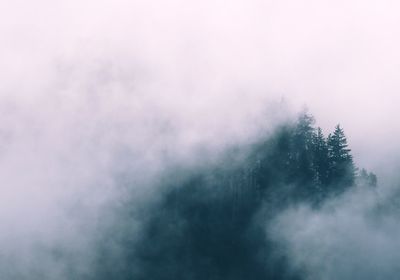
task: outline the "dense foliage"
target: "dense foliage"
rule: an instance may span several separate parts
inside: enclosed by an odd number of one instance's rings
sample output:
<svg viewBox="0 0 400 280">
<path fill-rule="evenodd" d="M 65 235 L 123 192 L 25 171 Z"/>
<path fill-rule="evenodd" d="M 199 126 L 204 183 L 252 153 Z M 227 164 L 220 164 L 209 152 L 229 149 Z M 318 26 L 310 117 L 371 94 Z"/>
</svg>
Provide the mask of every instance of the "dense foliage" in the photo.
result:
<svg viewBox="0 0 400 280">
<path fill-rule="evenodd" d="M 339 195 L 358 183 L 375 187 L 377 182 L 375 175 L 364 170 L 357 172 L 343 129 L 338 124 L 332 133 L 325 137 L 321 129 L 314 126 L 314 118 L 303 112 L 295 123 L 281 126 L 273 136 L 253 146 L 245 158 L 238 157 L 238 150 L 231 151 L 218 166 L 211 166 L 201 170 L 180 172 L 168 176 L 163 183 L 160 199 L 136 212 L 128 204 L 121 206 L 121 211 L 125 213 L 123 221 L 113 228 L 113 233 L 104 237 L 100 242 L 101 251 L 95 279 L 143 279 L 166 280 L 191 279 L 195 280 L 290 279 L 303 279 L 303 272 L 299 269 L 289 268 L 284 249 L 269 240 L 265 230 L 269 220 L 278 211 L 294 203 L 309 203 L 314 207 L 319 207 L 327 198 Z M 130 224 L 139 223 L 143 226 L 139 237 L 133 237 L 135 233 Z"/>
<path fill-rule="evenodd" d="M 261 188 L 270 188 L 274 185 L 281 184 L 292 186 L 292 192 L 287 194 L 291 200 L 306 200 L 318 204 L 328 197 L 339 195 L 357 183 L 375 187 L 377 183 L 376 175 L 369 173 L 363 168 L 360 173 L 354 164 L 344 131 L 341 126 L 337 125 L 332 133 L 325 137 L 321 129 L 314 126 L 314 118 L 305 112 L 299 116 L 297 123 L 283 126 L 272 139 L 269 139 L 255 151 L 254 156 L 258 164 L 257 169 L 257 178 L 266 178 L 260 182 Z"/>
</svg>

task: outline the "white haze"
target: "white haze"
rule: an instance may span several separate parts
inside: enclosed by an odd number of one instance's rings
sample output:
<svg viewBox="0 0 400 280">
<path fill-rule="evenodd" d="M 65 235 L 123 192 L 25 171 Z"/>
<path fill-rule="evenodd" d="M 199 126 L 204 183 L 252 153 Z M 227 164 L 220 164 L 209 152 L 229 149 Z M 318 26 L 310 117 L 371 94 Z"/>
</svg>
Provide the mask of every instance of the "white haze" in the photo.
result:
<svg viewBox="0 0 400 280">
<path fill-rule="evenodd" d="M 260 128 L 271 127 L 280 119 L 271 108 L 283 98 L 295 111 L 306 104 L 327 132 L 339 121 L 344 127 L 358 163 L 383 175 L 392 174 L 398 155 L 397 137 L 400 133 L 398 119 L 400 55 L 399 4 L 394 1 L 214 1 L 104 1 L 20 1 L 0 1 L 0 177 L 1 181 L 0 246 L 9 261 L 22 267 L 36 266 L 35 260 L 41 260 L 35 246 L 66 244 L 72 254 L 80 254 L 90 243 L 90 227 L 101 222 L 101 208 L 120 196 L 115 176 L 129 171 L 139 187 L 165 168 L 166 161 L 194 162 L 206 146 L 210 155 L 216 155 L 228 145 L 251 140 Z M 46 259 L 54 269 L 50 275 L 60 279 L 63 269 Z"/>
<path fill-rule="evenodd" d="M 352 191 L 342 198 L 331 201 L 318 211 L 311 209 L 306 205 L 291 208 L 279 214 L 267 229 L 268 234 L 274 241 L 282 246 L 282 250 L 290 256 L 290 264 L 293 269 L 300 270 L 306 275 L 304 279 L 322 279 L 326 280 L 341 279 L 382 279 L 391 280 L 398 279 L 400 269 L 398 265 L 400 244 L 398 237 L 400 233 L 399 221 L 400 217 L 398 195 L 391 199 L 371 191 L 367 188 Z"/>
</svg>

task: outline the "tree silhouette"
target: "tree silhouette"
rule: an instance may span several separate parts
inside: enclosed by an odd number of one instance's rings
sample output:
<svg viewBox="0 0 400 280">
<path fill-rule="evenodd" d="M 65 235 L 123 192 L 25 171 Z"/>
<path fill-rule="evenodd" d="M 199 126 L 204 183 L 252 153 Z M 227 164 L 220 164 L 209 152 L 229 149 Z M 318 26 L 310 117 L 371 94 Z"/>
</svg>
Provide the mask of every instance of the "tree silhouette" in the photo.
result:
<svg viewBox="0 0 400 280">
<path fill-rule="evenodd" d="M 298 190 L 298 195 L 302 196 L 309 196 L 310 189 L 310 185 L 314 181 L 315 175 L 313 168 L 313 139 L 315 130 L 314 126 L 315 120 L 306 110 L 301 113 L 293 130 L 291 153 L 292 172 L 291 177 L 291 181 L 297 183 L 299 187 Z"/>
<path fill-rule="evenodd" d="M 329 164 L 328 147 L 324 136 L 321 128 L 319 126 L 315 135 L 314 134 L 313 149 L 314 168 L 315 172 L 315 180 L 316 188 L 320 196 L 322 196 L 324 191 L 324 186 L 328 185 Z"/>
<path fill-rule="evenodd" d="M 329 135 L 327 141 L 329 162 L 328 183 L 336 186 L 338 192 L 354 184 L 356 169 L 354 165 L 352 156 L 348 147 L 347 140 L 343 130 L 338 124 L 333 133 Z"/>
<path fill-rule="evenodd" d="M 321 128 L 314 128 L 314 118 L 304 110 L 295 123 L 287 123 L 278 128 L 273 135 L 251 146 L 244 157 L 239 148 L 229 151 L 221 161 L 193 170 L 183 167 L 165 175 L 160 182 L 163 187 L 160 196 L 148 207 L 132 208 L 133 203 L 128 200 L 121 208 L 128 218 L 113 227 L 109 234 L 99 240 L 99 256 L 96 280 L 109 279 L 127 280 L 132 279 L 145 280 L 149 279 L 164 280 L 188 279 L 197 280 L 209 279 L 220 280 L 229 279 L 233 280 L 254 279 L 298 280 L 307 279 L 307 273 L 300 268 L 294 269 L 288 265 L 288 260 L 283 249 L 265 234 L 265 222 L 271 221 L 278 212 L 297 203 L 309 203 L 313 207 L 320 207 L 329 197 L 341 195 L 354 185 L 356 171 L 344 131 L 338 124 L 335 128 L 334 132 L 325 138 Z M 357 184 L 375 186 L 377 182 L 376 176 L 362 169 L 357 176 Z M 142 230 L 138 237 L 133 238 L 136 233 L 137 217 L 141 217 Z M 115 266 L 115 248 L 118 248 L 119 263 Z"/>
<path fill-rule="evenodd" d="M 357 185 L 365 186 L 376 187 L 377 185 L 377 177 L 374 173 L 370 172 L 369 173 L 366 169 L 362 168 L 357 177 Z"/>
</svg>

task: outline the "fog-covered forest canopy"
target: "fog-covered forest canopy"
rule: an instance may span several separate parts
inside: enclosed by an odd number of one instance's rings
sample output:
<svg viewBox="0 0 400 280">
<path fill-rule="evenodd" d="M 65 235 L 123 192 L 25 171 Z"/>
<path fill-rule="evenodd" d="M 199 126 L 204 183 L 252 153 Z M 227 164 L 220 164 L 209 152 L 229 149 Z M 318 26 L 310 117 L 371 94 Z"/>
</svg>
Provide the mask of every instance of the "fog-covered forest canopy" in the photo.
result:
<svg viewBox="0 0 400 280">
<path fill-rule="evenodd" d="M 0 71 L 0 280 L 359 280 L 400 280 L 400 124 L 400 79 L 400 0 L 369 1 L 169 0 L 45 0 L 29 1 L 3 1 L 0 10 Z"/>
<path fill-rule="evenodd" d="M 361 188 L 374 189 L 377 185 L 377 180 L 375 175 L 355 166 L 343 128 L 339 124 L 328 136 L 324 136 L 321 128 L 315 126 L 315 119 L 305 111 L 300 114 L 297 120 L 279 126 L 273 134 L 254 144 L 243 154 L 240 147 L 231 149 L 218 162 L 196 170 L 189 170 L 182 168 L 169 172 L 160 183 L 161 194 L 159 199 L 142 207 L 132 206 L 129 201 L 120 207 L 120 212 L 124 218 L 114 225 L 112 233 L 105 235 L 99 241 L 99 256 L 96 262 L 96 279 L 153 279 L 157 280 L 182 279 L 230 279 L 234 280 L 251 279 L 306 279 L 303 269 L 288 266 L 288 256 L 284 248 L 270 240 L 264 228 L 275 215 L 289 206 L 305 203 L 317 210 L 328 199 L 340 196 L 352 188 Z M 143 226 L 139 240 L 134 240 L 130 225 L 139 222 Z M 115 247 L 121 249 L 115 254 Z"/>
</svg>

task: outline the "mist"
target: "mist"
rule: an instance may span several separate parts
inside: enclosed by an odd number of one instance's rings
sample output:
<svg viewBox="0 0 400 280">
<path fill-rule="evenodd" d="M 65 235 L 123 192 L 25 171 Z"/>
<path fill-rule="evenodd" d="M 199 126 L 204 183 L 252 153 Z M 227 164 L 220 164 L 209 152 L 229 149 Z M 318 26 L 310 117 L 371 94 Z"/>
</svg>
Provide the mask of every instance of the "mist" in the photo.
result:
<svg viewBox="0 0 400 280">
<path fill-rule="evenodd" d="M 146 247 L 136 243 L 152 245 L 148 229 L 154 223 L 156 228 L 170 220 L 187 221 L 186 210 L 191 205 L 218 204 L 222 190 L 214 198 L 208 191 L 211 186 L 228 184 L 213 173 L 221 168 L 224 178 L 246 166 L 260 143 L 267 143 L 268 151 L 274 147 L 270 142 L 281 126 L 294 121 L 305 105 L 315 117 L 318 125 L 328 132 L 339 122 L 344 128 L 357 166 L 364 167 L 378 174 L 378 189 L 372 193 L 358 189 L 326 201 L 317 210 L 309 203 L 289 203 L 285 209 L 265 214 L 270 205 L 260 201 L 248 211 L 251 222 L 237 221 L 253 241 L 240 237 L 239 251 L 244 255 L 237 262 L 246 264 L 242 272 L 234 273 L 227 264 L 219 275 L 206 258 L 199 258 L 204 266 L 181 265 L 188 279 L 208 278 L 239 279 L 255 268 L 260 278 L 266 275 L 262 263 L 245 248 L 257 247 L 253 244 L 267 238 L 284 258 L 276 272 L 266 273 L 271 277 L 317 279 L 396 279 L 398 258 L 396 193 L 398 184 L 398 100 L 399 31 L 398 4 L 392 1 L 304 1 L 300 3 L 293 1 L 179 1 L 54 1 L 40 0 L 28 3 L 0 1 L 0 117 L 0 170 L 2 202 L 0 208 L 0 274 L 2 279 L 103 279 L 146 278 L 155 264 L 143 257 Z M 199 178 L 207 178 L 193 186 L 199 198 L 187 198 L 179 187 L 189 186 Z M 166 237 L 174 239 L 175 233 L 191 233 L 191 224 L 183 223 L 177 230 L 166 231 Z M 175 191 L 182 208 L 171 208 L 169 198 Z M 163 253 L 165 240 L 156 236 L 155 252 Z M 176 278 L 177 269 L 170 268 L 168 276 L 152 275 L 160 279 Z M 188 245 L 186 255 L 196 255 L 196 250 Z M 275 266 L 277 262 L 267 261 L 265 267 Z M 216 205 L 219 217 L 226 214 Z M 277 194 L 272 200 L 279 200 L 283 194 Z M 184 246 L 177 241 L 175 249 Z"/>
<path fill-rule="evenodd" d="M 306 205 L 289 209 L 278 215 L 275 221 L 268 228 L 269 233 L 277 243 L 281 243 L 292 259 L 291 263 L 294 269 L 301 269 L 307 279 L 397 279 L 399 271 L 398 265 L 396 265 L 398 258 L 398 225 L 399 211 L 397 199 L 398 195 L 392 197 L 382 196 L 360 189 L 338 200 L 330 201 L 321 211 L 314 211 Z"/>
</svg>

